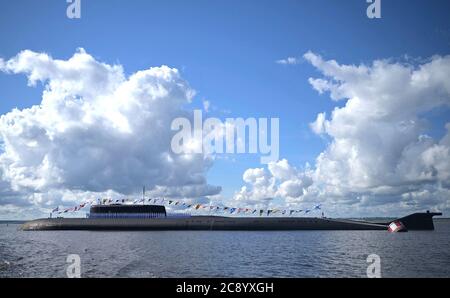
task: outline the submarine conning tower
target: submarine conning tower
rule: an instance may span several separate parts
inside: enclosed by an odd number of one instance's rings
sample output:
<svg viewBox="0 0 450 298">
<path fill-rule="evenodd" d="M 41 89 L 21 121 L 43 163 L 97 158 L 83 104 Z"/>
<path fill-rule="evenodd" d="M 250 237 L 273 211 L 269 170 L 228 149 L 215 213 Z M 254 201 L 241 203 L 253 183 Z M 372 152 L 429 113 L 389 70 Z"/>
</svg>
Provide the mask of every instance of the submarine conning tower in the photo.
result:
<svg viewBox="0 0 450 298">
<path fill-rule="evenodd" d="M 434 216 L 442 216 L 442 213 L 438 212 L 431 212 L 427 211 L 426 213 L 416 213 L 403 217 L 399 219 L 398 220 L 405 225 L 408 230 L 434 230 L 434 226 L 433 219 Z"/>
<path fill-rule="evenodd" d="M 89 218 L 163 218 L 167 217 L 165 206 L 155 205 L 95 205 L 90 207 L 90 212 L 88 215 Z"/>
</svg>

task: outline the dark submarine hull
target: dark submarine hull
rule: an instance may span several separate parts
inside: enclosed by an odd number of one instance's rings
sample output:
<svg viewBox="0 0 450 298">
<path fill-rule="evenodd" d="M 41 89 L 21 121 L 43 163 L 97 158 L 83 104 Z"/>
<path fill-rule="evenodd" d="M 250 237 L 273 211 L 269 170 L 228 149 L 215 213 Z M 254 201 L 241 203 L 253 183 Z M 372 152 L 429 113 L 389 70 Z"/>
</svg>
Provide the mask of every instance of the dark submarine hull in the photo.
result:
<svg viewBox="0 0 450 298">
<path fill-rule="evenodd" d="M 389 223 L 375 223 L 364 221 L 323 218 L 295 217 L 231 217 L 209 216 L 194 216 L 183 218 L 173 218 L 169 217 L 163 218 L 53 218 L 33 220 L 22 225 L 21 229 L 26 231 L 53 230 L 139 230 L 147 231 L 172 230 L 188 230 L 235 231 L 240 230 L 257 231 L 280 230 L 387 230 Z M 433 230 L 434 228 L 432 217 L 440 213 L 416 213 L 400 219 L 399 220 L 405 219 L 408 230 Z"/>
</svg>

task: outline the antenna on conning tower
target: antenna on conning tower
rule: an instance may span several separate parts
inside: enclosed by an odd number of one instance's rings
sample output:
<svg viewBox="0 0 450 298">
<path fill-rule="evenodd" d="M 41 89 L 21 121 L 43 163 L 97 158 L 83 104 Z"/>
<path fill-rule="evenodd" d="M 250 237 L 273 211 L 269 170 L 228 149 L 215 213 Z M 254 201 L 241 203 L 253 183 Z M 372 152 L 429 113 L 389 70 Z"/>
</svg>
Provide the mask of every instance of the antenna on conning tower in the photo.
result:
<svg viewBox="0 0 450 298">
<path fill-rule="evenodd" d="M 143 205 L 145 205 L 145 186 L 143 186 L 143 198 L 142 196 Z"/>
</svg>

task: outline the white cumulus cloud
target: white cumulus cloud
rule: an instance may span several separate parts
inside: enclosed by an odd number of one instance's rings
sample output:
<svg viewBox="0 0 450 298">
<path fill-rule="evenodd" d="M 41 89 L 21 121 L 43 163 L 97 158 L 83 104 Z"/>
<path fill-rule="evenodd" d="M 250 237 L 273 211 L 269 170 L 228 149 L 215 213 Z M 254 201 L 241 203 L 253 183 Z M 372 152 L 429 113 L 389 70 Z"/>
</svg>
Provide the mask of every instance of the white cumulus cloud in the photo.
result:
<svg viewBox="0 0 450 298">
<path fill-rule="evenodd" d="M 434 109 L 450 107 L 450 56 L 442 57 L 436 56 L 426 63 L 418 66 L 414 66 L 379 60 L 368 66 L 340 65 L 335 61 L 325 61 L 319 56 L 309 52 L 304 57 L 325 76 L 326 83 L 317 88 L 316 79 L 310 79 L 311 85 L 320 92 L 328 91 L 334 100 L 346 100 L 345 106 L 334 109 L 329 119 L 325 119 L 324 114 L 320 113 L 311 128 L 317 133 L 326 133 L 333 141 L 326 150 L 320 154 L 316 163 L 315 180 L 319 183 L 330 186 L 332 191 L 343 194 L 358 193 L 366 193 L 376 195 L 388 187 L 392 195 L 420 189 L 426 184 L 432 183 L 442 185 L 448 184 L 450 164 L 448 137 L 448 124 L 445 136 L 440 140 L 436 140 L 426 135 L 427 128 L 433 124 L 425 115 Z"/>
<path fill-rule="evenodd" d="M 320 112 L 310 127 L 316 134 L 326 136 L 329 141 L 327 148 L 317 156 L 315 166 L 304 173 L 312 182 L 297 185 L 295 177 L 301 175 L 298 171 L 291 172 L 291 167 L 287 167 L 287 161 L 283 161 L 281 169 L 278 163 L 268 167 L 270 174 L 264 169 L 250 169 L 244 175 L 245 186 L 235 195 L 237 199 L 261 198 L 276 196 L 283 198 L 294 198 L 299 202 L 310 201 L 325 202 L 340 215 L 339 210 L 354 214 L 370 214 L 369 209 L 376 205 L 376 214 L 397 214 L 403 210 L 423 210 L 427 208 L 445 210 L 449 210 L 450 196 L 450 114 L 443 136 L 437 138 L 429 136 L 428 131 L 437 124 L 427 114 L 439 108 L 447 111 L 450 107 L 450 56 L 435 56 L 419 65 L 414 65 L 383 60 L 377 60 L 369 65 L 343 65 L 333 60 L 328 61 L 310 51 L 304 55 L 305 60 L 312 64 L 323 76 L 309 79 L 311 86 L 320 94 L 328 93 L 333 101 L 344 101 L 340 105 L 335 107 L 329 116 L 324 112 Z M 279 184 L 273 182 L 281 178 L 286 179 Z"/>
<path fill-rule="evenodd" d="M 234 194 L 233 200 L 234 200 L 242 204 L 258 204 L 265 201 L 269 201 L 279 197 L 286 198 L 287 200 L 298 199 L 304 194 L 306 188 L 307 188 L 312 184 L 312 180 L 308 171 L 301 171 L 290 165 L 286 159 L 275 162 L 268 163 L 268 169 L 260 168 L 249 169 L 244 172 L 243 177 L 244 182 L 247 184 Z"/>
<path fill-rule="evenodd" d="M 170 128 L 172 120 L 177 117 L 192 117 L 191 113 L 183 108 L 192 99 L 194 92 L 176 69 L 165 66 L 149 68 L 126 76 L 122 66 L 99 62 L 80 48 L 69 60 L 58 60 L 45 53 L 37 53 L 27 50 L 8 60 L 0 60 L 0 71 L 9 74 L 26 74 L 30 87 L 42 82 L 44 88 L 40 104 L 22 110 L 16 109 L 0 117 L 0 198 L 8 197 L 8 203 L 23 200 L 38 205 L 45 205 L 45 197 L 39 201 L 31 201 L 30 196 L 58 191 L 101 192 L 111 191 L 124 194 L 136 192 L 145 184 L 148 189 L 176 196 L 198 196 L 213 195 L 220 192 L 220 187 L 208 185 L 204 174 L 211 165 L 211 158 L 200 154 L 186 155 L 173 154 L 170 147 L 171 139 L 174 133 Z"/>
</svg>

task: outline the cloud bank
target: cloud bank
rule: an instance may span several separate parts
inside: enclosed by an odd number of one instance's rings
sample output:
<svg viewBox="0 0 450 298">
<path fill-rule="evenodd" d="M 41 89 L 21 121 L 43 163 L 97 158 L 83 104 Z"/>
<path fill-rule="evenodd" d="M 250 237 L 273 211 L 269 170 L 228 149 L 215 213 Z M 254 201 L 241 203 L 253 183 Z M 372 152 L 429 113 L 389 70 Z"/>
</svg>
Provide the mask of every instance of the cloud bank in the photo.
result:
<svg viewBox="0 0 450 298">
<path fill-rule="evenodd" d="M 308 200 L 327 202 L 332 206 L 352 206 L 352 210 L 363 209 L 367 211 L 376 206 L 377 210 L 396 211 L 400 208 L 419 210 L 426 208 L 450 210 L 450 122 L 445 125 L 445 132 L 439 139 L 426 134 L 434 125 L 429 116 L 430 112 L 443 108 L 448 110 L 450 106 L 450 56 L 436 56 L 421 65 L 411 65 L 382 60 L 375 61 L 370 65 L 343 65 L 333 60 L 328 61 L 309 51 L 303 58 L 311 64 L 322 74 L 322 78 L 310 78 L 309 83 L 320 94 L 328 93 L 332 101 L 345 101 L 344 105 L 334 109 L 328 119 L 326 112 L 319 113 L 315 121 L 310 125 L 313 132 L 329 140 L 326 150 L 318 155 L 314 169 L 308 175 L 313 181 L 302 191 L 286 192 L 286 196 L 297 198 L 299 203 Z M 244 175 L 244 180 L 249 186 L 236 193 L 235 198 L 257 199 L 261 198 L 261 194 L 274 189 L 263 174 L 263 169 L 249 169 Z M 282 195 L 276 187 L 272 195 Z"/>
<path fill-rule="evenodd" d="M 192 117 L 183 107 L 194 97 L 194 92 L 176 69 L 165 66 L 149 68 L 126 76 L 122 66 L 99 62 L 80 48 L 69 60 L 57 60 L 46 54 L 26 50 L 9 60 L 0 60 L 0 71 L 9 74 L 26 74 L 30 87 L 42 82 L 44 87 L 41 103 L 23 110 L 16 109 L 0 117 L 0 203 L 5 206 L 9 204 L 29 204 L 40 207 L 59 202 L 55 197 L 64 197 L 61 190 L 67 190 L 74 201 L 77 195 L 101 193 L 131 194 L 140 191 L 142 184 L 157 194 L 181 197 L 191 197 L 213 195 L 221 191 L 220 187 L 208 185 L 205 178 L 205 173 L 211 165 L 211 158 L 200 154 L 174 155 L 169 147 L 173 132 L 170 128 L 171 121 L 177 117 Z"/>
<path fill-rule="evenodd" d="M 170 130 L 171 121 L 177 117 L 193 117 L 184 107 L 193 99 L 194 91 L 175 69 L 165 66 L 149 68 L 126 76 L 121 65 L 111 65 L 98 61 L 80 48 L 69 60 L 57 60 L 46 54 L 24 51 L 9 60 L 0 60 L 0 71 L 7 74 L 26 74 L 30 87 L 41 83 L 44 87 L 40 104 L 21 110 L 16 109 L 0 117 L 0 217 L 19 216 L 28 212 L 44 212 L 56 205 L 67 205 L 103 194 L 113 198 L 138 192 L 144 184 L 151 195 L 190 198 L 216 196 L 222 188 L 207 184 L 205 173 L 213 163 L 211 157 L 199 154 L 176 155 L 171 152 L 170 143 L 174 132 Z M 450 122 L 439 128 L 429 114 L 438 109 L 450 109 L 450 56 L 436 56 L 418 65 L 378 60 L 369 65 L 343 65 L 333 60 L 328 61 L 309 51 L 303 57 L 322 75 L 318 78 L 310 78 L 309 83 L 320 94 L 327 94 L 336 105 L 334 111 L 320 112 L 310 126 L 312 131 L 329 142 L 326 149 L 318 155 L 314 165 L 296 168 L 285 159 L 271 163 L 265 168 L 248 169 L 243 175 L 245 185 L 232 197 L 238 206 L 266 206 L 279 200 L 284 205 L 322 203 L 335 215 L 393 214 L 426 209 L 450 210 Z M 429 134 L 435 128 L 441 133 Z"/>
<path fill-rule="evenodd" d="M 242 204 L 257 204 L 263 201 L 269 202 L 278 197 L 285 198 L 289 204 L 289 200 L 301 198 L 305 193 L 305 189 L 309 187 L 312 184 L 311 173 L 301 171 L 290 165 L 286 159 L 284 159 L 277 162 L 272 162 L 268 164 L 268 171 L 262 168 L 247 169 L 243 175 L 243 179 L 247 186 L 243 186 L 234 196 L 234 200 L 239 202 Z"/>
</svg>

